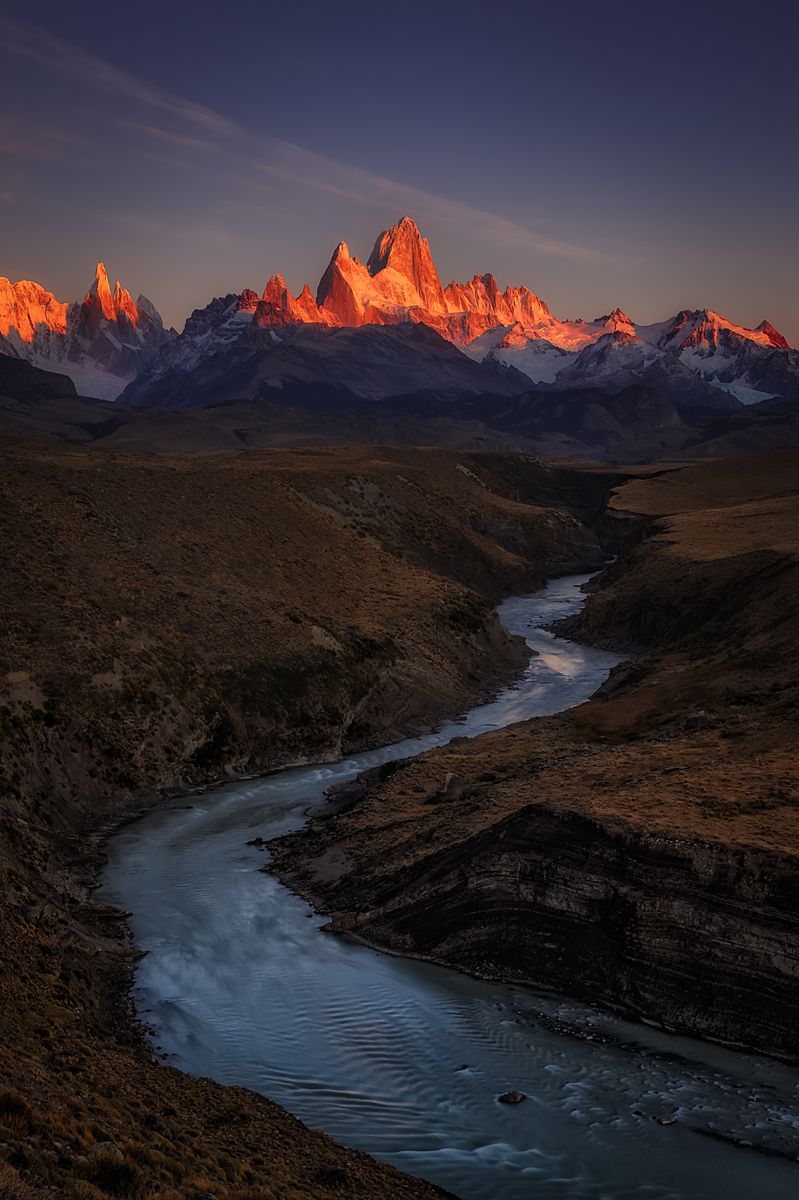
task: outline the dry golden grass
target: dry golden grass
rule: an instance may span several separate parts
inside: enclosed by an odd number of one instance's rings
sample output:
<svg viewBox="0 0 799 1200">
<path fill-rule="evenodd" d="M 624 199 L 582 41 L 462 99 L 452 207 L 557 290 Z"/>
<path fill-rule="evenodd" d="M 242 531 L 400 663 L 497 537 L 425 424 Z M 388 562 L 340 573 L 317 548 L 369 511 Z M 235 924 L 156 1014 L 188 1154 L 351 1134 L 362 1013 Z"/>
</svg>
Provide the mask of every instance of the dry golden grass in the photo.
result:
<svg viewBox="0 0 799 1200">
<path fill-rule="evenodd" d="M 381 789 L 383 812 L 414 803 L 404 781 L 419 776 L 414 783 L 423 793 L 431 781 L 450 769 L 472 781 L 487 770 L 510 782 L 482 787 L 478 801 L 446 816 L 467 828 L 539 798 L 657 829 L 799 853 L 799 772 L 797 768 L 799 693 L 799 451 L 787 451 L 740 462 L 710 464 L 623 485 L 614 496 L 615 507 L 658 517 L 646 543 L 611 572 L 610 584 L 590 597 L 584 613 L 570 627 L 574 636 L 635 652 L 635 660 L 618 671 L 602 697 L 554 720 L 533 722 L 430 754 Z M 416 804 L 413 818 L 435 824 L 437 813 Z M 684 511 L 679 517 L 659 516 L 676 505 Z M 375 812 L 365 811 L 359 820 L 370 821 Z"/>
</svg>

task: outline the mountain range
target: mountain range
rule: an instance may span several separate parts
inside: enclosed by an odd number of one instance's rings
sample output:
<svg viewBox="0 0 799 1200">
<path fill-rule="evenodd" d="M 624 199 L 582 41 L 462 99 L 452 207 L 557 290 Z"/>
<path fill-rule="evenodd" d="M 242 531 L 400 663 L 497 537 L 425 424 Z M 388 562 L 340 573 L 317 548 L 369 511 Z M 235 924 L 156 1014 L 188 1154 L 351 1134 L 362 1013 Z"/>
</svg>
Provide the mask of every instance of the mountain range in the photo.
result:
<svg viewBox="0 0 799 1200">
<path fill-rule="evenodd" d="M 66 304 L 36 282 L 0 280 L 0 351 L 70 376 L 80 393 L 109 399 L 119 396 L 126 408 L 177 411 L 233 404 L 323 412 L 327 422 L 338 411 L 357 424 L 364 406 L 378 404 L 394 420 L 405 414 L 420 422 L 466 419 L 537 443 L 552 436 L 565 453 L 614 449 L 625 439 L 662 434 L 670 447 L 701 421 L 732 419 L 746 406 L 758 411 L 799 407 L 799 354 L 767 320 L 747 329 L 708 309 L 682 311 L 662 322 L 642 325 L 618 307 L 592 320 L 561 320 L 528 286 L 500 288 L 492 274 L 477 275 L 467 282 L 442 285 L 427 240 L 408 216 L 379 235 L 365 263 L 353 255 L 344 241 L 336 247 L 314 294 L 307 284 L 295 297 L 280 274 L 271 276 L 261 293 L 249 288 L 217 298 L 190 314 L 180 335 L 166 329 L 154 305 L 141 295 L 135 301 L 118 281 L 112 293 L 103 263 L 98 264 L 94 283 L 80 303 Z"/>
<path fill-rule="evenodd" d="M 12 357 L 22 358 L 40 367 L 60 370 L 88 395 L 112 399 L 140 372 L 163 344 L 176 336 L 174 330 L 166 331 L 160 315 L 150 300 L 140 294 L 136 301 L 118 280 L 112 293 L 104 263 L 98 262 L 94 281 L 81 302 L 63 302 L 39 283 L 25 279 L 15 283 L 0 276 L 0 352 Z"/>
<path fill-rule="evenodd" d="M 314 294 L 307 284 L 295 298 L 281 275 L 272 275 L 260 295 L 251 289 L 216 300 L 191 315 L 180 337 L 165 346 L 127 395 L 136 404 L 192 405 L 207 386 L 205 374 L 221 374 L 220 352 L 230 356 L 236 368 L 247 361 L 247 385 L 283 386 L 288 381 L 344 382 L 359 396 L 372 399 L 414 389 L 415 374 L 426 373 L 426 388 L 438 393 L 475 390 L 519 393 L 532 385 L 551 391 L 590 387 L 613 393 L 633 384 L 651 386 L 675 399 L 679 406 L 731 412 L 739 405 L 799 393 L 799 355 L 767 320 L 749 330 L 710 310 L 682 311 L 666 321 L 643 326 L 618 308 L 591 321 L 558 319 L 541 298 L 525 286 L 500 288 L 492 275 L 475 276 L 470 282 L 442 285 L 427 241 L 409 216 L 397 224 L 379 235 L 366 264 L 353 255 L 343 241 L 336 248 Z M 355 382 L 340 359 L 374 352 L 389 367 L 379 381 L 367 370 Z M 373 332 L 382 327 L 401 327 L 403 335 L 388 339 Z M 412 333 L 419 325 L 435 332 L 440 341 Z M 468 372 L 464 356 L 492 373 Z M 341 335 L 341 330 L 371 330 L 368 336 Z M 441 356 L 442 371 L 430 360 Z M 458 348 L 459 359 L 443 343 Z"/>
</svg>

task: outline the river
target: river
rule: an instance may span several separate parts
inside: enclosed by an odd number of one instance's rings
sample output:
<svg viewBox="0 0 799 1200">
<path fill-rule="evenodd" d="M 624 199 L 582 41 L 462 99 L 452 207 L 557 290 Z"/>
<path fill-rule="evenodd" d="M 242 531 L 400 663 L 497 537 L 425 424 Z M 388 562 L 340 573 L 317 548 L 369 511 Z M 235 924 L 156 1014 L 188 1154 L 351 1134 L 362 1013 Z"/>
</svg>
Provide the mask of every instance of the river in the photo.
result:
<svg viewBox="0 0 799 1200">
<path fill-rule="evenodd" d="M 261 868 L 264 853 L 246 843 L 257 835 L 267 839 L 302 826 L 307 808 L 321 802 L 323 789 L 378 763 L 580 703 L 595 691 L 619 657 L 558 638 L 541 627 L 580 608 L 584 576 L 555 580 L 536 596 L 510 598 L 498 608 L 504 624 L 537 651 L 522 678 L 484 705 L 432 733 L 339 762 L 283 770 L 256 781 L 232 784 L 149 814 L 113 837 L 99 899 L 129 909 L 136 945 L 147 952 L 136 969 L 135 1000 L 160 1055 L 186 1072 L 249 1087 L 277 1101 L 309 1125 L 470 1200 L 654 1200 L 794 1200 L 799 1193 L 799 1166 L 763 1149 L 799 1148 L 799 1071 L 769 1060 L 633 1024 L 553 994 L 479 981 L 451 970 L 382 954 L 319 931 L 325 919 Z M 516 1107 L 498 1103 L 498 1094 L 519 1088 L 528 1098 Z"/>
</svg>

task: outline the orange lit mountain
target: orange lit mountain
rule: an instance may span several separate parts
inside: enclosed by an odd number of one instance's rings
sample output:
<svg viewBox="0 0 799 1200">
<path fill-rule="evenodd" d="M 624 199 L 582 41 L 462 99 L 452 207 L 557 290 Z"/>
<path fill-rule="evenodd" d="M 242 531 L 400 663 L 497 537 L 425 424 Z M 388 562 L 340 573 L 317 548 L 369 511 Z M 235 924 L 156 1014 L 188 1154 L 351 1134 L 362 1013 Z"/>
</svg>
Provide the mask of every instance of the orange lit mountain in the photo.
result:
<svg viewBox="0 0 799 1200">
<path fill-rule="evenodd" d="M 64 370 L 84 394 L 113 398 L 132 380 L 126 399 L 140 407 L 182 407 L 228 399 L 258 399 L 263 388 L 283 390 L 298 381 L 305 387 L 347 387 L 354 395 L 371 400 L 423 390 L 448 397 L 477 393 L 517 395 L 533 387 L 549 392 L 588 389 L 614 395 L 630 387 L 649 388 L 684 410 L 729 414 L 743 405 L 766 403 L 799 407 L 799 354 L 767 320 L 749 329 L 709 309 L 687 310 L 657 324 L 641 325 L 619 307 L 592 320 L 561 320 L 537 294 L 524 285 L 501 288 L 490 272 L 443 286 L 426 239 L 410 216 L 380 233 L 365 263 L 342 240 L 336 248 L 314 294 L 307 284 L 294 296 L 282 276 L 274 273 L 260 294 L 251 288 L 218 298 L 191 314 L 180 337 L 164 331 L 159 314 L 142 295 L 135 300 L 118 282 L 112 292 L 103 264 L 98 264 L 96 280 L 80 304 L 66 305 L 37 283 L 0 279 L 0 349 L 45 368 Z M 395 336 L 377 334 L 387 327 L 398 327 Z M 421 325 L 430 336 L 412 334 Z"/>
<path fill-rule="evenodd" d="M 352 254 L 346 241 L 338 244 L 317 288 L 315 300 L 307 284 L 295 299 L 279 274 L 272 277 L 267 284 L 255 319 L 258 326 L 281 325 L 299 322 L 344 327 L 414 323 L 427 324 L 448 340 L 464 347 L 489 330 L 517 328 L 530 336 L 550 336 L 554 342 L 573 348 L 592 341 L 592 330 L 582 322 L 558 322 L 545 303 L 526 287 L 508 287 L 502 292 L 492 274 L 476 276 L 469 282 L 442 285 L 427 240 L 421 234 L 414 220 L 406 215 L 397 225 L 380 233 L 366 264 Z"/>
<path fill-rule="evenodd" d="M 0 350 L 9 355 L 27 360 L 38 366 L 60 368 L 87 394 L 113 398 L 135 377 L 169 336 L 156 309 L 146 297 L 140 295 L 136 301 L 117 279 L 112 293 L 104 263 L 96 266 L 95 279 L 80 303 L 63 302 L 40 284 L 27 280 L 15 282 L 0 276 Z"/>
<path fill-rule="evenodd" d="M 0 333 L 4 338 L 15 332 L 19 340 L 29 344 L 33 342 L 38 330 L 43 329 L 63 335 L 66 331 L 68 304 L 58 301 L 54 295 L 36 282 L 25 280 L 14 283 L 4 277 L 0 277 Z"/>
<path fill-rule="evenodd" d="M 647 326 L 638 324 L 619 307 L 591 321 L 558 319 L 541 298 L 524 285 L 500 289 L 493 274 L 475 275 L 469 282 L 442 285 L 427 240 L 409 215 L 379 235 L 366 263 L 351 253 L 346 241 L 338 244 L 321 279 L 314 299 L 307 284 L 295 299 L 281 276 L 270 278 L 253 318 L 257 328 L 277 328 L 301 324 L 354 328 L 406 324 L 424 324 L 477 360 L 516 369 L 533 383 L 557 390 L 597 386 L 606 391 L 642 384 L 664 390 L 679 401 L 711 411 L 732 411 L 736 406 L 799 393 L 799 356 L 769 321 L 749 330 L 710 310 L 684 311 L 667 321 Z"/>
<path fill-rule="evenodd" d="M 526 287 L 508 288 L 502 293 L 492 275 L 475 276 L 470 282 L 462 284 L 452 282 L 444 289 L 434 264 L 427 239 L 423 237 L 413 219 L 406 216 L 396 225 L 380 234 L 366 264 L 351 254 L 345 241 L 338 245 L 320 282 L 315 300 L 324 319 L 339 325 L 393 324 L 409 321 L 427 324 L 449 340 L 464 346 L 491 328 L 518 325 L 531 333 L 538 329 L 552 329 L 556 324 L 546 304 Z"/>
</svg>

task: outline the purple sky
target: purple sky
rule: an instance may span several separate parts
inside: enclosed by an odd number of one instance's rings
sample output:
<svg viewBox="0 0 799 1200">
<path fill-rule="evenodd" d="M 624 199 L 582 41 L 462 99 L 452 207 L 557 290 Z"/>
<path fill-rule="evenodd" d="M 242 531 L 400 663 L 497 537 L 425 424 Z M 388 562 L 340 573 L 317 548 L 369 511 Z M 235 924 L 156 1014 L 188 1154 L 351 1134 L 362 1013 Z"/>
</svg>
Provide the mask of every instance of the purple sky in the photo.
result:
<svg viewBox="0 0 799 1200">
<path fill-rule="evenodd" d="M 799 344 L 799 155 L 799 88 L 796 81 L 799 5 L 776 0 L 768 6 L 728 3 L 626 5 L 446 2 L 269 4 L 244 0 L 227 9 L 173 0 L 117 6 L 85 0 L 73 6 L 43 1 L 4 4 L 0 27 L 0 274 L 37 279 L 68 300 L 85 291 L 98 258 L 135 293 L 142 291 L 179 327 L 189 310 L 222 292 L 261 287 L 278 270 L 294 289 L 317 281 L 339 239 L 365 259 L 378 231 L 408 211 L 428 236 L 444 282 L 491 269 L 503 284 L 526 282 L 563 317 L 593 317 L 619 304 L 640 322 L 661 319 L 684 307 L 710 307 L 745 325 L 767 318 Z"/>
</svg>

